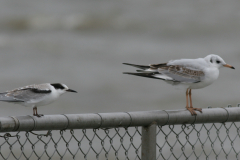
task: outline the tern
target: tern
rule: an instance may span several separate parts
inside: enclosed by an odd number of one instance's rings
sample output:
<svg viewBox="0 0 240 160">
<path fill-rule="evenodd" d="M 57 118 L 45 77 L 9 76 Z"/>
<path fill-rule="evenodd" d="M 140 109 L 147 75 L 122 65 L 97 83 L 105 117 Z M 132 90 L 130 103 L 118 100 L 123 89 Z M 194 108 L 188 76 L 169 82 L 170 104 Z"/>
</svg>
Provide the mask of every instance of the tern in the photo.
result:
<svg viewBox="0 0 240 160">
<path fill-rule="evenodd" d="M 35 116 L 39 117 L 43 116 L 42 114 L 38 114 L 37 109 L 38 106 L 42 106 L 47 105 L 53 102 L 57 99 L 58 99 L 61 94 L 68 92 L 77 92 L 73 90 L 68 88 L 65 84 L 59 83 L 46 83 L 42 84 L 36 84 L 30 85 L 23 87 L 17 88 L 10 91 L 5 91 L 7 92 L 0 93 L 0 101 L 9 102 L 19 104 L 28 107 L 33 107 L 33 116 Z"/>
</svg>

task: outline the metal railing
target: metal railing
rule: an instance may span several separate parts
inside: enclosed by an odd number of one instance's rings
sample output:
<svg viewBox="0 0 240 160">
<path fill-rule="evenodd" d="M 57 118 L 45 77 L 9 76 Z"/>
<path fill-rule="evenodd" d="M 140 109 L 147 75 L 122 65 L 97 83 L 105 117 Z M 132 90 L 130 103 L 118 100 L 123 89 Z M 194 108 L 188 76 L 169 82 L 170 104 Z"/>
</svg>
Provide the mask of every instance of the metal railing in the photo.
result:
<svg viewBox="0 0 240 160">
<path fill-rule="evenodd" d="M 46 115 L 40 118 L 30 116 L 0 117 L 0 132 L 2 132 L 0 139 L 0 159 L 18 159 L 22 160 L 27 159 L 88 159 L 90 160 L 97 159 L 101 160 L 106 159 L 129 159 L 156 160 L 167 159 L 171 160 L 175 159 L 179 160 L 192 159 L 240 159 L 240 107 L 233 107 L 229 108 L 217 108 L 203 109 L 203 113 L 193 117 L 187 110 L 131 112 L 111 113 L 83 114 Z"/>
</svg>

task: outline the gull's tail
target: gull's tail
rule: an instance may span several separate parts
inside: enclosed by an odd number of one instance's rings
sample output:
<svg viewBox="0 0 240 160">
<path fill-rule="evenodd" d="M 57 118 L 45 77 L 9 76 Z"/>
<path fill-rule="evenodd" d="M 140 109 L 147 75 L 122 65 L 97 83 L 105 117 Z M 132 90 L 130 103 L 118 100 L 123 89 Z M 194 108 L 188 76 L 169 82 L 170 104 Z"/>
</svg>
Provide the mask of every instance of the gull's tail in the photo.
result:
<svg viewBox="0 0 240 160">
<path fill-rule="evenodd" d="M 127 72 L 123 72 L 123 74 L 135 75 L 136 76 L 144 77 L 163 80 L 169 81 L 173 81 L 173 79 L 172 78 L 168 76 L 163 73 L 159 72 L 159 70 L 158 69 L 162 67 L 166 67 L 166 63 L 158 64 L 152 64 L 148 66 L 132 64 L 127 63 L 123 63 L 123 64 L 135 67 L 140 69 L 142 70 L 137 70 L 136 69 L 137 73 Z"/>
<path fill-rule="evenodd" d="M 149 72 L 135 73 L 127 72 L 123 72 L 123 74 L 127 74 L 132 75 L 144 77 L 156 79 L 167 80 L 164 78 L 159 77 L 159 73 L 155 72 Z"/>
<path fill-rule="evenodd" d="M 151 64 L 147 66 L 143 65 L 139 65 L 126 63 L 123 63 L 123 64 L 135 67 L 141 69 L 142 69 L 142 71 L 140 70 L 136 70 L 140 72 L 145 71 L 156 72 L 158 69 L 159 68 L 168 66 L 167 65 L 167 63 L 155 64 Z"/>
</svg>

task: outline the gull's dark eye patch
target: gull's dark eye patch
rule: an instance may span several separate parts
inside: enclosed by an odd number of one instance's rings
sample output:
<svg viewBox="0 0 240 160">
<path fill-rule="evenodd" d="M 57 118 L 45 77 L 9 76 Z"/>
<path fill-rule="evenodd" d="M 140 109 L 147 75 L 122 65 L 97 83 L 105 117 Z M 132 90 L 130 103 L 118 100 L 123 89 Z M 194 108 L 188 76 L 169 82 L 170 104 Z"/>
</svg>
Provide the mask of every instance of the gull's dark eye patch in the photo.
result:
<svg viewBox="0 0 240 160">
<path fill-rule="evenodd" d="M 217 60 L 216 63 L 219 64 L 220 62 L 221 61 Z"/>
<path fill-rule="evenodd" d="M 210 59 L 210 62 L 213 63 L 212 59 Z"/>
</svg>

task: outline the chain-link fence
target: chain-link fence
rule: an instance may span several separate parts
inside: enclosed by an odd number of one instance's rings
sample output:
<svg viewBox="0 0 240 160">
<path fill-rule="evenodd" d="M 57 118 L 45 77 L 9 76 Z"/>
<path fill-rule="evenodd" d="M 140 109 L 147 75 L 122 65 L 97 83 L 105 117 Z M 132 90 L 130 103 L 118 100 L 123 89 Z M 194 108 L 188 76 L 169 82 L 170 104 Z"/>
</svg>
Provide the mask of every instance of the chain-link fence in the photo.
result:
<svg viewBox="0 0 240 160">
<path fill-rule="evenodd" d="M 211 123 L 198 123 L 203 120 L 200 114 L 196 117 L 191 116 L 187 111 L 168 111 L 167 123 L 163 120 L 164 125 L 157 123 L 148 125 L 154 127 L 146 132 L 154 132 L 153 135 L 157 135 L 147 138 L 157 138 L 149 141 L 143 141 L 149 133 L 143 133 L 148 126 L 142 127 L 140 124 L 134 125 L 137 114 L 131 113 L 126 113 L 130 116 L 129 123 L 125 127 L 101 128 L 75 129 L 68 129 L 72 122 L 70 115 L 67 115 L 68 119 L 68 127 L 64 130 L 53 130 L 49 131 L 44 129 L 41 131 L 33 131 L 3 132 L 3 130 L 9 130 L 9 126 L 7 127 L 7 123 L 15 130 L 23 130 L 20 128 L 25 128 L 24 123 L 29 120 L 27 117 L 12 117 L 15 125 L 5 118 L 0 118 L 2 132 L 0 139 L 0 159 L 9 160 L 13 160 L 17 159 L 21 160 L 48 159 L 54 160 L 63 159 L 92 160 L 96 159 L 101 160 L 123 160 L 127 159 L 131 160 L 146 159 L 150 160 L 151 154 L 155 153 L 154 158 L 159 160 L 164 159 L 172 160 L 199 159 L 240 159 L 240 122 L 229 122 L 230 116 L 239 117 L 240 108 L 232 108 L 208 110 L 204 110 L 203 114 L 206 114 L 209 122 L 215 115 L 215 119 L 222 119 L 222 121 Z M 180 124 L 182 120 L 186 121 L 186 119 L 178 119 L 178 123 L 172 124 L 172 117 L 180 117 L 184 115 L 188 118 L 193 119 L 194 124 Z M 100 114 L 101 123 L 96 123 L 97 125 L 106 127 L 107 120 L 106 115 Z M 155 147 L 147 152 L 143 151 L 145 144 Z M 35 119 L 35 126 L 45 119 L 43 118 L 32 118 L 30 119 Z M 218 113 L 219 110 L 225 110 L 227 114 Z M 87 115 L 81 114 L 82 122 L 88 123 L 82 118 Z M 147 122 L 146 117 L 143 116 L 144 125 Z M 16 119 L 20 125 L 16 128 Z M 158 122 L 162 115 L 153 122 Z M 114 120 L 109 118 L 109 122 Z M 115 124 L 119 124 L 118 120 Z M 78 125 L 86 125 L 81 123 Z M 31 126 L 28 127 L 32 130 Z"/>
<path fill-rule="evenodd" d="M 188 125 L 190 126 L 182 125 L 172 125 L 168 126 L 158 127 L 157 136 L 157 159 L 162 160 L 160 159 L 177 160 L 183 160 L 190 159 L 188 160 L 197 159 L 199 160 L 204 159 L 210 159 L 210 160 L 214 159 L 218 160 L 221 159 L 238 160 L 240 157 L 239 155 L 240 151 L 240 122 L 232 122 L 230 123 L 220 123 L 204 124 Z"/>
<path fill-rule="evenodd" d="M 25 132 L 11 133 L 12 137 L 2 138 L 0 146 L 1 152 L 1 159 L 9 159 L 7 160 L 19 159 L 23 160 L 28 159 L 57 159 L 55 160 L 64 159 L 73 159 L 82 160 L 86 159 L 91 160 L 98 159 L 102 160 L 107 159 L 111 160 L 114 159 L 141 159 L 141 132 L 138 127 L 133 127 L 129 128 L 117 128 L 104 130 L 100 129 L 86 129 L 59 131 L 52 131 L 47 137 L 43 135 L 35 135 L 30 132 Z"/>
</svg>

